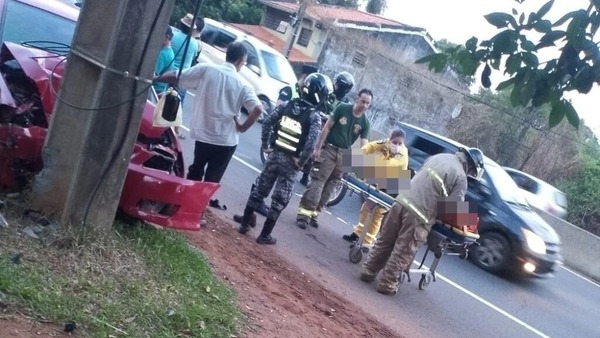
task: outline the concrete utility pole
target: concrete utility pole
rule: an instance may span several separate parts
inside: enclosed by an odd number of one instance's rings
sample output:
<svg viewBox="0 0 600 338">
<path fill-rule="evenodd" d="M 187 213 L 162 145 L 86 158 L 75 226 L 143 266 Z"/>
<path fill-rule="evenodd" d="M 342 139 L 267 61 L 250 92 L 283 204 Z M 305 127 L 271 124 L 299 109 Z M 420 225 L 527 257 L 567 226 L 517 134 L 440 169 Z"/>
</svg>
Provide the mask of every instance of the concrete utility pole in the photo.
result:
<svg viewBox="0 0 600 338">
<path fill-rule="evenodd" d="M 34 178 L 32 189 L 32 202 L 34 207 L 43 212 L 57 214 L 62 224 L 82 225 L 93 226 L 95 230 L 108 231 L 113 223 L 129 161 L 138 132 L 143 108 L 146 101 L 149 83 L 133 78 L 152 79 L 156 60 L 176 0 L 138 0 L 98 1 L 88 0 L 82 8 L 61 86 L 58 94 L 68 105 L 57 99 L 54 107 L 53 116 L 43 152 L 44 170 Z M 143 91 L 143 93 L 125 104 L 120 104 Z M 117 158 L 109 168 L 109 162 L 116 153 Z M 108 106 L 116 106 L 110 109 L 92 110 Z M 83 109 L 74 108 L 69 105 L 87 108 Z"/>
<path fill-rule="evenodd" d="M 291 51 L 296 40 L 297 35 L 301 28 L 303 19 L 306 11 L 306 9 L 310 0 L 300 0 L 300 7 L 298 13 L 296 13 L 296 24 L 292 27 L 293 31 L 292 35 L 288 39 L 284 48 L 283 53 L 286 58 L 289 58 Z"/>
</svg>

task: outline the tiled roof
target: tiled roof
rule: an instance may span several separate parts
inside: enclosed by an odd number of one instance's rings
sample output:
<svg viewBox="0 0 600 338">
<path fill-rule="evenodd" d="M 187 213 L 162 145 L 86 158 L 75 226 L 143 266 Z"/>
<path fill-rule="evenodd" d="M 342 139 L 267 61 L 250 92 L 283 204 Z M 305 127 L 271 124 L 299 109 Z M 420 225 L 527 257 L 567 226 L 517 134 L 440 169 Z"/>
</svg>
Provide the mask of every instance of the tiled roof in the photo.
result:
<svg viewBox="0 0 600 338">
<path fill-rule="evenodd" d="M 380 25 L 383 27 L 419 31 L 426 31 L 423 28 L 411 26 L 377 15 L 349 8 L 337 6 L 325 5 L 313 5 L 308 5 L 306 12 L 306 17 L 319 21 L 333 21 L 337 19 L 339 22 L 360 24 L 367 25 Z M 290 13 L 298 12 L 299 5 L 295 3 L 269 0 L 259 0 L 259 2 L 269 7 L 275 8 Z"/>
<path fill-rule="evenodd" d="M 257 38 L 273 48 L 281 53 L 285 46 L 285 41 L 276 36 L 263 27 L 261 26 L 229 23 L 227 24 Z M 288 59 L 290 62 L 303 63 L 314 63 L 317 62 L 309 56 L 303 53 L 297 49 L 293 48 L 290 54 Z"/>
</svg>

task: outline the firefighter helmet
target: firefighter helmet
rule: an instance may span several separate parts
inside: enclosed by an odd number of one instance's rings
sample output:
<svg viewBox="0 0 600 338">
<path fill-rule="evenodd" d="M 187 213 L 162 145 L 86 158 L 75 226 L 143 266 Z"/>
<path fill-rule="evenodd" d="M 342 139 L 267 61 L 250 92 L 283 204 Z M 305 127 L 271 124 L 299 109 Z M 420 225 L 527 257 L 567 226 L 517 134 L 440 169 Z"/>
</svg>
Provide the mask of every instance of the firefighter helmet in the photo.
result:
<svg viewBox="0 0 600 338">
<path fill-rule="evenodd" d="M 346 71 L 343 71 L 337 74 L 336 74 L 333 80 L 334 90 L 334 94 L 339 101 L 348 94 L 354 86 L 354 79 L 353 75 Z"/>
<path fill-rule="evenodd" d="M 300 92 L 301 98 L 311 104 L 316 106 L 324 102 L 327 98 L 333 91 L 333 86 L 330 78 L 323 74 L 319 73 L 312 73 L 305 78 L 302 84 Z"/>
</svg>

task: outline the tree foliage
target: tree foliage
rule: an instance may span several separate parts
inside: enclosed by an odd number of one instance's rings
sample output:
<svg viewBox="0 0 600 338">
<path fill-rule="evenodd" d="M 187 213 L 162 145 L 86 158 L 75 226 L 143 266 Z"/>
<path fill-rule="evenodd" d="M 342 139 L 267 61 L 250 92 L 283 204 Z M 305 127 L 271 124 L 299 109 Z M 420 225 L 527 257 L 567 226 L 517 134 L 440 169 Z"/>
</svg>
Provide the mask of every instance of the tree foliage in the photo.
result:
<svg viewBox="0 0 600 338">
<path fill-rule="evenodd" d="M 358 0 L 319 0 L 318 3 L 326 5 L 332 5 L 345 7 L 354 8 L 354 9 L 358 8 Z"/>
<path fill-rule="evenodd" d="M 600 202 L 600 188 L 600 152 L 596 143 L 596 147 L 587 147 L 583 149 L 580 156 L 581 168 L 576 178 L 565 182 L 561 186 L 568 198 L 568 220 L 597 235 L 600 235 Z"/>
<path fill-rule="evenodd" d="M 464 84 L 468 86 L 472 85 L 475 79 L 473 75 L 463 75 L 469 73 L 470 69 L 465 69 L 465 67 L 472 67 L 472 64 L 467 64 L 456 62 L 459 59 L 455 58 L 451 58 L 447 65 L 456 70 L 459 74 L 459 80 Z M 446 54 L 452 55 L 458 52 L 464 51 L 465 47 L 448 41 L 445 39 L 434 41 L 435 47 L 443 53 L 448 53 Z"/>
<path fill-rule="evenodd" d="M 429 69 L 439 72 L 449 63 L 458 63 L 465 75 L 473 76 L 481 65 L 485 66 L 481 75 L 482 86 L 489 89 L 492 84 L 490 78 L 492 69 L 499 71 L 504 58 L 504 74 L 508 75 L 509 79 L 498 84 L 496 90 L 511 87 L 511 102 L 513 106 L 532 106 L 539 107 L 547 103 L 552 107 L 549 119 L 550 128 L 558 125 L 565 117 L 571 125 L 578 128 L 580 121 L 578 114 L 570 102 L 563 97 L 566 92 L 575 91 L 585 94 L 591 90 L 594 83 L 600 84 L 600 52 L 597 43 L 593 40 L 600 25 L 600 0 L 590 0 L 589 7 L 568 13 L 554 23 L 544 18 L 556 0 L 550 0 L 537 11 L 527 15 L 514 9 L 511 14 L 498 12 L 486 15 L 485 19 L 500 30 L 495 36 L 488 40 L 479 41 L 475 36 L 471 38 L 462 46 L 457 47 L 419 59 L 415 62 L 428 64 Z M 537 55 L 541 50 L 550 47 L 560 47 L 560 56 L 547 62 L 540 62 Z M 538 33 L 541 37 L 532 41 L 527 33 Z M 520 3 L 525 0 L 514 0 Z"/>
<path fill-rule="evenodd" d="M 219 21 L 248 24 L 259 24 L 262 16 L 262 8 L 255 0 L 204 0 L 200 9 L 199 16 L 213 19 Z M 193 13 L 197 5 L 197 0 L 176 0 L 175 7 L 171 19 L 172 23 L 177 22 L 188 13 Z"/>
<path fill-rule="evenodd" d="M 366 11 L 373 14 L 382 14 L 385 10 L 387 7 L 387 1 L 385 0 L 368 0 L 367 6 L 366 7 Z"/>
</svg>

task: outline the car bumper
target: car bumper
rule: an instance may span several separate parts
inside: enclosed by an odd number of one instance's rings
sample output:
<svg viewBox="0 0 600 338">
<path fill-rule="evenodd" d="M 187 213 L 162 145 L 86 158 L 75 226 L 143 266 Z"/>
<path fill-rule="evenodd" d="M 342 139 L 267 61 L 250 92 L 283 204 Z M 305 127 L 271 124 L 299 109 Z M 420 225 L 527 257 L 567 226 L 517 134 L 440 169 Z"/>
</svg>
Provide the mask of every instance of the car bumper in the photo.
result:
<svg viewBox="0 0 600 338">
<path fill-rule="evenodd" d="M 551 278 L 560 268 L 563 264 L 563 259 L 560 254 L 546 255 L 539 255 L 526 251 L 524 251 L 516 257 L 516 269 L 521 273 L 527 276 L 542 278 Z"/>
<path fill-rule="evenodd" d="M 151 224 L 181 230 L 199 230 L 201 218 L 210 199 L 220 186 L 216 183 L 194 181 L 185 179 L 163 171 L 144 167 L 142 164 L 153 155 L 147 151 L 136 147 L 130 163 L 123 189 L 119 206 L 122 212 L 131 217 L 136 218 Z"/>
</svg>

